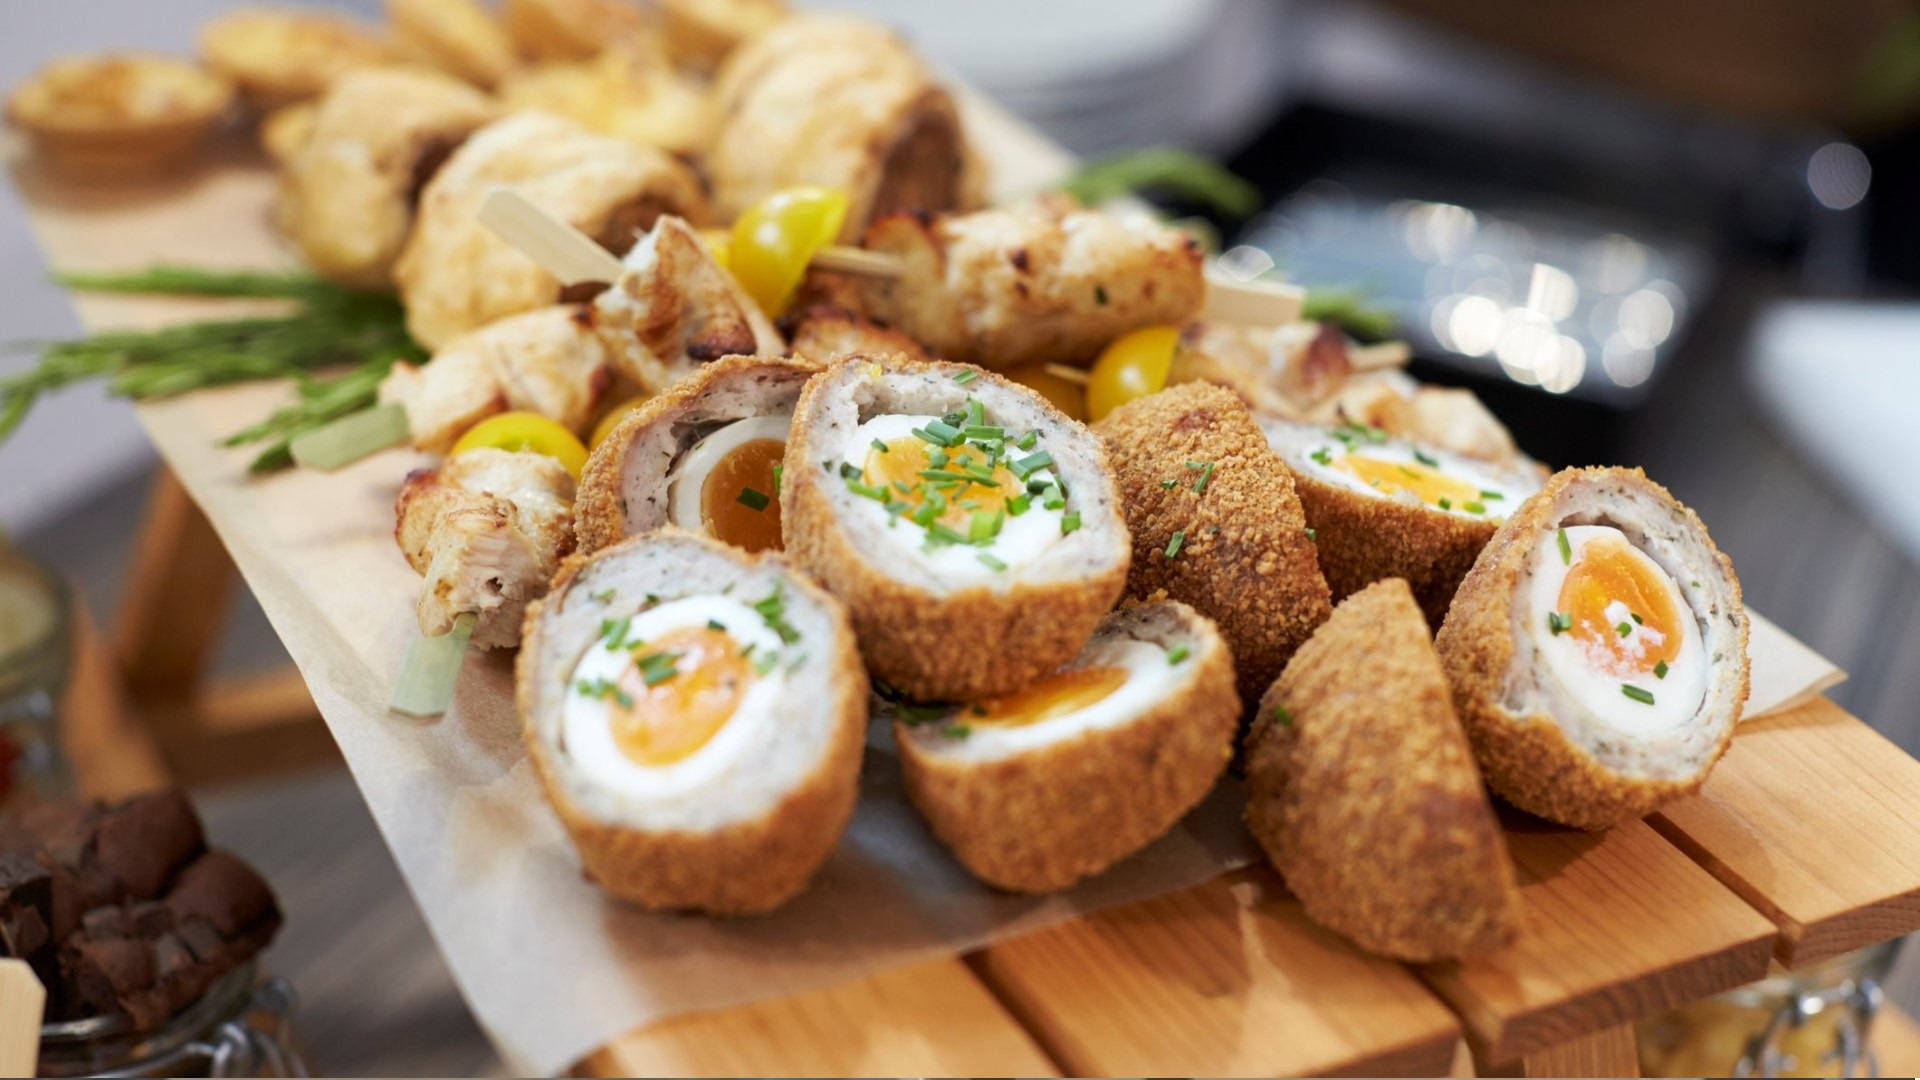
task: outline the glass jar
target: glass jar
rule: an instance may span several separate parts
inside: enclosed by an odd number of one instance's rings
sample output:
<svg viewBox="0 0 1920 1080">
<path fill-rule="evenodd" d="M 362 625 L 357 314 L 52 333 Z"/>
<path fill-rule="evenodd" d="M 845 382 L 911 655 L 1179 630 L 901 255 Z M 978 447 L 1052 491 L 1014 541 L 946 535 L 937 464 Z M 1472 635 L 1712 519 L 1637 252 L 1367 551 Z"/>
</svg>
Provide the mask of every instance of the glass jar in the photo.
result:
<svg viewBox="0 0 1920 1080">
<path fill-rule="evenodd" d="M 297 1002 L 290 984 L 273 977 L 256 984 L 256 967 L 251 961 L 223 975 L 204 995 L 153 1031 L 135 1032 L 125 1017 L 97 1017 L 42 1025 L 37 1075 L 47 1077 L 92 1075 L 111 1077 L 306 1077 L 306 1066 L 293 1046 L 290 1021 Z"/>
<path fill-rule="evenodd" d="M 65 687 L 72 650 L 72 594 L 64 582 L 48 570 L 0 545 L 0 807 L 25 799 L 49 799 L 71 792 L 72 777 L 59 747 L 56 706 Z"/>
<path fill-rule="evenodd" d="M 1901 941 L 1895 940 L 1788 972 L 1689 1005 L 1637 1027 L 1642 1075 L 1649 1077 L 1731 1076 L 1736 1077 L 1878 1077 L 1878 1064 L 1866 1043 L 1869 1028 L 1883 1001 L 1880 984 L 1891 966 Z"/>
</svg>

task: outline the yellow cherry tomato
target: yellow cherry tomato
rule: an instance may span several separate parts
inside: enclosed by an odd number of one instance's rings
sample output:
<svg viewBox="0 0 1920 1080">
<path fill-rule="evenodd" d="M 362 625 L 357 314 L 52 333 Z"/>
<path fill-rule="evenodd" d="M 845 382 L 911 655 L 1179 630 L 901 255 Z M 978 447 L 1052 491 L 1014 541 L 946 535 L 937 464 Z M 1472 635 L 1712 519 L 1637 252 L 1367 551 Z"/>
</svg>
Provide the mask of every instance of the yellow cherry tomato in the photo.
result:
<svg viewBox="0 0 1920 1080">
<path fill-rule="evenodd" d="M 511 451 L 532 451 L 554 457 L 577 481 L 588 455 L 586 447 L 567 429 L 553 420 L 533 412 L 511 411 L 494 415 L 473 426 L 454 445 L 451 452 L 456 455 L 469 450 L 488 447 Z"/>
<path fill-rule="evenodd" d="M 1164 388 L 1178 339 L 1178 326 L 1166 325 L 1147 327 L 1132 331 L 1112 341 L 1103 351 L 1093 366 L 1086 392 L 1088 413 L 1091 420 L 1098 421 L 1115 408 L 1129 401 L 1156 393 Z"/>
<path fill-rule="evenodd" d="M 1087 421 L 1087 394 L 1084 384 L 1065 377 L 1050 370 L 1047 364 L 1035 363 L 1011 368 L 1001 374 L 1040 393 L 1064 413 L 1075 420 Z"/>
<path fill-rule="evenodd" d="M 742 286 L 769 316 L 778 316 L 790 302 L 815 252 L 836 239 L 847 214 L 848 198 L 844 192 L 822 187 L 803 186 L 779 190 L 745 211 L 733 225 L 726 264 Z"/>
<path fill-rule="evenodd" d="M 587 445 L 590 451 L 597 448 L 625 416 L 634 411 L 650 399 L 642 394 L 622 402 L 615 406 L 600 419 L 592 431 Z"/>
<path fill-rule="evenodd" d="M 729 269 L 730 257 L 731 235 L 730 230 L 718 228 L 707 228 L 699 230 L 701 236 L 714 260 L 724 269 Z"/>
</svg>

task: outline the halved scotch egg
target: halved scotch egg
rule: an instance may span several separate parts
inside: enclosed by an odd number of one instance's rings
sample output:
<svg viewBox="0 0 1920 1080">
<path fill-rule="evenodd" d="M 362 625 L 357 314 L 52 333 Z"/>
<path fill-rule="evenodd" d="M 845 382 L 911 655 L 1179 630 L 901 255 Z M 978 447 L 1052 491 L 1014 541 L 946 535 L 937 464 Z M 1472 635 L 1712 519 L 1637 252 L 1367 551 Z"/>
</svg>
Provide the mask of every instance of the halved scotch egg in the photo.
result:
<svg viewBox="0 0 1920 1080">
<path fill-rule="evenodd" d="M 1320 426 L 1262 416 L 1261 425 L 1270 444 L 1288 465 L 1318 549 L 1320 565 L 1336 602 L 1375 581 L 1397 576 L 1408 582 L 1431 625 L 1437 628 L 1459 583 L 1502 520 L 1540 485 L 1537 477 L 1525 466 L 1507 467 L 1391 437 L 1379 429 L 1359 424 Z"/>
<path fill-rule="evenodd" d="M 775 558 L 758 557 L 671 529 L 632 539 L 566 564 L 547 597 L 529 609 L 515 675 L 524 740 L 546 793 L 573 839 L 587 874 L 611 894 L 651 909 L 693 909 L 730 915 L 770 910 L 796 895 L 835 846 L 854 805 L 867 711 L 868 684 L 843 609 L 836 601 Z"/>
<path fill-rule="evenodd" d="M 1596 830 L 1648 814 L 1664 802 L 1695 791 L 1728 745 L 1748 692 L 1747 622 L 1736 577 L 1695 514 L 1637 469 L 1568 469 L 1555 475 L 1502 526 L 1462 583 L 1436 641 L 1477 756 L 1491 788 L 1522 809 L 1567 825 Z"/>
<path fill-rule="evenodd" d="M 733 355 L 708 364 L 626 416 L 594 450 L 584 468 L 574 511 L 581 552 L 590 553 L 622 539 L 670 524 L 748 551 L 778 550 L 782 546 L 781 485 L 786 442 L 794 408 L 805 381 L 820 369 L 806 361 Z"/>
<path fill-rule="evenodd" d="M 972 873 L 992 885 L 1019 892 L 1053 892 L 1106 869 L 1161 836 L 1209 791 L 1228 762 L 1240 711 L 1230 654 L 1212 622 L 1182 603 L 1162 602 L 1124 608 L 1107 616 L 1074 660 L 1011 693 L 950 706 L 894 705 L 894 730 L 909 796 L 933 829 Z"/>
<path fill-rule="evenodd" d="M 1130 547 L 1104 452 L 1092 434 L 1025 387 L 966 365 L 851 357 L 814 376 L 800 397 L 787 447 L 782 494 L 786 552 L 847 605 L 873 675 L 919 700 L 964 700 L 1014 692 L 1074 657 L 1118 597 L 1126 578 Z"/>
</svg>

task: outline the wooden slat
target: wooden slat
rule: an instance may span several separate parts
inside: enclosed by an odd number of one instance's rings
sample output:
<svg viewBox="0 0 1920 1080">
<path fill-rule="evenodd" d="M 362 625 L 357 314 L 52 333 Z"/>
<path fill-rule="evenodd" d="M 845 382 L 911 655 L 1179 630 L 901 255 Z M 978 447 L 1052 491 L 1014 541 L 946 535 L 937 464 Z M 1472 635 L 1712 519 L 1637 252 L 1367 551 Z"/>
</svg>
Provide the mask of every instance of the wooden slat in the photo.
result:
<svg viewBox="0 0 1920 1080">
<path fill-rule="evenodd" d="M 166 786 L 170 780 L 162 757 L 147 731 L 133 721 L 119 683 L 118 671 L 83 604 L 76 601 L 74 665 L 61 705 L 61 738 L 80 795 L 92 799 L 116 800 Z"/>
<path fill-rule="evenodd" d="M 620 1038 L 583 1061 L 581 1072 L 601 1076 L 1055 1076 L 1055 1067 L 959 959 L 947 957 L 887 970 L 853 982 L 728 1010 L 683 1016 Z"/>
<path fill-rule="evenodd" d="M 1787 966 L 1799 966 L 1920 929 L 1920 763 L 1857 719 L 1823 698 L 1792 711 L 1746 723 L 1699 795 L 1663 809 L 1650 823 L 1779 927 L 1776 955 Z"/>
<path fill-rule="evenodd" d="M 149 719 L 162 728 L 173 715 L 190 725 L 192 717 L 164 711 L 163 706 L 183 704 L 192 698 L 222 626 L 237 573 L 216 533 L 169 468 L 159 470 L 153 486 L 118 611 L 115 639 L 126 687 L 137 708 L 157 714 Z"/>
<path fill-rule="evenodd" d="M 1506 820 L 1508 843 L 1518 869 L 1525 910 L 1525 927 L 1518 943 L 1498 955 L 1469 962 L 1421 967 L 1417 971 L 1460 1014 L 1477 1057 L 1483 1061 L 1508 1061 L 1757 979 L 1766 972 L 1774 926 L 1641 822 L 1627 824 L 1600 835 L 1575 832 L 1511 813 Z"/>
<path fill-rule="evenodd" d="M 1526 1056 L 1523 1060 L 1523 1075 L 1527 1077 L 1639 1077 L 1639 1064 L 1634 1029 L 1629 1023 L 1601 1030 Z"/>
<path fill-rule="evenodd" d="M 973 957 L 974 966 L 1066 1071 L 1079 1075 L 1441 1075 L 1451 1070 L 1459 1028 L 1445 1008 L 1399 965 L 1369 957 L 1311 924 L 1271 871 L 1255 867 L 1186 891 L 1110 910 L 989 947 Z"/>
</svg>

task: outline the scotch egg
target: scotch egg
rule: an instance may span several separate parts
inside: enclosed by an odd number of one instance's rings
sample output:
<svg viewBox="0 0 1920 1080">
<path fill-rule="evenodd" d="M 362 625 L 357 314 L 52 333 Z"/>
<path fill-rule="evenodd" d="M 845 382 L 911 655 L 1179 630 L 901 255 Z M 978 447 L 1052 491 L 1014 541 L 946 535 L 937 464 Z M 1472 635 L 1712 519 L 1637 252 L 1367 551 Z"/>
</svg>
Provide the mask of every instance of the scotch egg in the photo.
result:
<svg viewBox="0 0 1920 1080">
<path fill-rule="evenodd" d="M 584 469 L 575 508 L 580 551 L 593 552 L 622 538 L 670 525 L 752 552 L 782 548 L 782 514 L 779 498 L 788 428 L 802 385 L 819 368 L 805 361 L 735 355 L 712 362 L 626 416 L 592 452 Z"/>
<path fill-rule="evenodd" d="M 569 560 L 546 598 L 529 608 L 515 684 L 524 739 L 545 791 L 572 838 L 587 874 L 611 894 L 651 909 L 692 909 L 729 915 L 770 910 L 798 893 L 836 844 L 853 808 L 866 719 L 867 680 L 843 610 L 832 598 L 773 558 L 754 556 L 669 528 Z"/>
<path fill-rule="evenodd" d="M 1228 762 L 1240 710 L 1229 652 L 1211 621 L 1181 603 L 1159 602 L 1126 608 L 1107 616 L 1075 659 L 1013 692 L 950 706 L 893 705 L 894 730 L 909 796 L 934 831 L 977 878 L 1001 888 L 1025 893 L 1055 891 L 1106 869 L 1161 836 L 1209 791 Z"/>
<path fill-rule="evenodd" d="M 1407 580 L 1431 625 L 1437 628 L 1460 581 L 1502 520 L 1539 486 L 1537 477 L 1524 465 L 1508 467 L 1389 436 L 1379 429 L 1355 423 L 1323 427 L 1264 416 L 1260 422 L 1268 441 L 1290 470 L 1318 549 L 1319 563 L 1336 602 L 1373 582 L 1394 576 Z"/>
<path fill-rule="evenodd" d="M 971 699 L 1014 691 L 1073 658 L 1118 597 L 1126 578 L 1130 544 L 1099 440 L 1029 389 L 967 365 L 851 357 L 827 368 L 808 383 L 799 400 L 786 452 L 782 497 L 787 553 L 847 605 L 869 666 L 877 678 L 921 700 Z"/>
<path fill-rule="evenodd" d="M 1246 753 L 1247 825 L 1313 921 L 1345 935 L 1367 950 L 1409 962 L 1429 962 L 1489 951 L 1513 939 L 1520 924 L 1520 899 L 1504 838 L 1458 719 L 1423 615 L 1404 580 L 1387 579 L 1348 597 L 1297 652 L 1261 701 Z"/>
<path fill-rule="evenodd" d="M 1696 515 L 1636 469 L 1569 469 L 1555 475 L 1499 529 L 1461 585 L 1436 642 L 1489 786 L 1520 808 L 1564 824 L 1595 830 L 1650 813 L 1665 801 L 1696 791 L 1730 740 L 1748 692 L 1747 625 L 1737 580 Z"/>
</svg>

